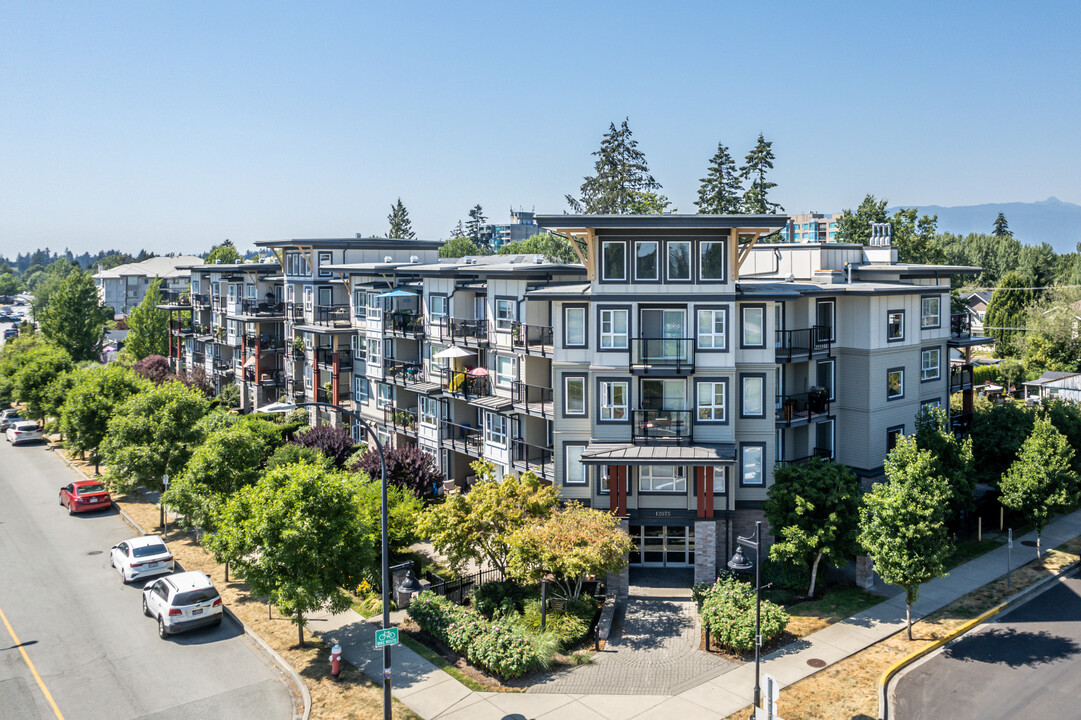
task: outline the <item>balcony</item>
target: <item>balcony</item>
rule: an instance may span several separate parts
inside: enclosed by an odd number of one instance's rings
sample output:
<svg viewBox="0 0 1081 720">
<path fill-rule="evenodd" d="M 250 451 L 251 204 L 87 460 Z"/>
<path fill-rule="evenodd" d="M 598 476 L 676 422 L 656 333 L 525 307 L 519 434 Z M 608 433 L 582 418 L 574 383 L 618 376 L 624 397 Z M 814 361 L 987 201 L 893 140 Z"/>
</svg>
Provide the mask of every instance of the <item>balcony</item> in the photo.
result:
<svg viewBox="0 0 1081 720">
<path fill-rule="evenodd" d="M 951 368 L 949 390 L 950 394 L 973 389 L 973 370 L 971 366 L 969 366 Z"/>
<path fill-rule="evenodd" d="M 203 352 L 192 352 L 192 365 L 203 365 L 205 362 L 205 356 Z"/>
<path fill-rule="evenodd" d="M 257 316 L 277 316 L 284 315 L 285 309 L 284 303 L 269 303 L 252 298 L 247 298 L 242 300 L 241 305 L 241 310 L 244 315 Z"/>
<path fill-rule="evenodd" d="M 951 315 L 950 321 L 951 333 L 951 337 L 962 338 L 967 338 L 971 336 L 971 316 L 967 313 L 957 313 Z"/>
<path fill-rule="evenodd" d="M 423 369 L 421 363 L 417 361 L 403 361 L 385 357 L 383 361 L 384 375 L 384 380 L 393 384 L 406 387 L 423 381 Z"/>
<path fill-rule="evenodd" d="M 830 337 L 832 329 L 828 326 L 817 325 L 810 328 L 794 330 L 784 330 L 776 331 L 775 354 L 776 362 L 795 362 L 806 361 L 819 356 L 829 356 L 831 349 L 831 342 Z"/>
<path fill-rule="evenodd" d="M 287 345 L 283 337 L 276 335 L 256 335 L 249 333 L 244 336 L 246 347 L 249 353 L 253 353 L 258 342 L 260 354 L 280 352 L 287 349 Z"/>
<path fill-rule="evenodd" d="M 303 323 L 305 320 L 304 310 L 302 305 L 296 304 L 286 304 L 286 319 L 287 319 L 295 323 Z"/>
<path fill-rule="evenodd" d="M 813 389 L 805 393 L 781 395 L 776 395 L 776 427 L 783 428 L 804 425 L 815 418 L 828 416 L 830 412 L 830 403 L 828 390 L 823 389 Z"/>
<path fill-rule="evenodd" d="M 268 388 L 277 387 L 285 387 L 285 377 L 281 370 L 262 371 L 260 379 L 255 377 L 255 372 L 253 367 L 248 367 L 244 369 L 244 380 L 251 383 L 257 383 L 262 387 Z"/>
<path fill-rule="evenodd" d="M 527 353 L 545 356 L 552 355 L 554 348 L 554 335 L 552 326 L 540 325 L 532 325 L 514 321 L 511 325 L 511 343 L 513 348 L 521 350 Z"/>
<path fill-rule="evenodd" d="M 972 412 L 951 414 L 950 421 L 950 426 L 955 435 L 966 435 L 970 433 L 972 428 L 973 416 Z"/>
<path fill-rule="evenodd" d="M 683 375 L 693 373 L 694 367 L 696 340 L 692 338 L 632 338 L 630 342 L 630 371 L 636 374 Z"/>
<path fill-rule="evenodd" d="M 513 464 L 519 471 L 531 471 L 540 478 L 553 481 L 555 476 L 554 461 L 554 453 L 551 448 L 534 445 L 516 438 L 513 442 Z"/>
<path fill-rule="evenodd" d="M 397 312 L 392 312 L 384 315 L 384 333 L 417 339 L 422 338 L 425 334 L 423 316 L 415 313 Z"/>
<path fill-rule="evenodd" d="M 339 372 L 351 372 L 353 367 L 353 359 L 351 350 L 340 350 L 336 352 L 328 348 L 316 348 L 316 361 L 318 366 L 333 371 L 335 360 L 337 360 Z"/>
<path fill-rule="evenodd" d="M 334 395 L 331 389 L 325 388 L 319 388 L 317 392 L 317 400 L 324 403 L 337 404 L 352 400 L 351 389 L 348 383 L 341 383 L 338 392 L 337 400 L 333 399 Z"/>
<path fill-rule="evenodd" d="M 513 381 L 511 385 L 511 392 L 513 407 L 529 415 L 536 415 L 544 417 L 552 417 L 554 411 L 553 388 L 531 385 L 518 381 Z"/>
<path fill-rule="evenodd" d="M 208 308 L 210 305 L 210 296 L 207 294 L 191 294 L 191 303 L 194 308 Z"/>
<path fill-rule="evenodd" d="M 482 456 L 483 439 L 481 429 L 467 424 L 459 424 L 443 420 L 440 426 L 441 436 L 445 446 L 460 452 L 478 457 Z"/>
<path fill-rule="evenodd" d="M 482 375 L 473 375 L 476 369 L 470 371 L 456 370 L 445 368 L 440 368 L 440 385 L 443 391 L 453 395 L 462 397 L 467 400 L 471 398 L 487 396 L 491 394 L 489 378 L 486 373 Z"/>
<path fill-rule="evenodd" d="M 184 291 L 165 289 L 160 289 L 159 292 L 161 301 L 161 305 L 165 306 L 182 307 L 186 308 L 192 306 L 190 296 L 188 292 Z"/>
<path fill-rule="evenodd" d="M 487 321 L 482 319 L 443 318 L 432 318 L 431 328 L 433 339 L 444 342 L 476 347 L 488 346 L 489 338 L 489 330 Z"/>
<path fill-rule="evenodd" d="M 777 464 L 785 466 L 790 465 L 796 465 L 805 463 L 815 458 L 827 460 L 832 458 L 833 454 L 831 450 L 827 448 L 819 448 L 815 447 L 812 455 L 790 459 L 777 461 Z"/>
<path fill-rule="evenodd" d="M 415 410 L 390 407 L 383 408 L 384 414 L 384 425 L 398 432 L 414 436 L 417 434 L 417 415 Z"/>
<path fill-rule="evenodd" d="M 664 444 L 683 445 L 690 444 L 693 439 L 693 421 L 692 411 L 686 410 L 632 410 L 632 443 L 637 444 Z"/>
<path fill-rule="evenodd" d="M 316 305 L 313 309 L 313 323 L 320 326 L 336 328 L 346 328 L 351 327 L 352 323 L 350 306 L 347 304 L 339 304 L 337 305 Z"/>
<path fill-rule="evenodd" d="M 215 358 L 212 365 L 212 370 L 215 375 L 227 376 L 232 375 L 235 371 L 234 365 L 230 362 L 223 361 L 219 358 Z"/>
</svg>

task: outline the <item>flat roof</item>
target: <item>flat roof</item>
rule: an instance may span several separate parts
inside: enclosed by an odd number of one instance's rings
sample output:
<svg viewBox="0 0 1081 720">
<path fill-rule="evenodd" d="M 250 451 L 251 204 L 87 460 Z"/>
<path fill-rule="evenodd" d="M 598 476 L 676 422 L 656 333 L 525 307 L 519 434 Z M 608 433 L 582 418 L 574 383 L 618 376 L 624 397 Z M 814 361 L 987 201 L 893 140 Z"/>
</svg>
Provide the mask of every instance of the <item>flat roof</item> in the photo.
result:
<svg viewBox="0 0 1081 720">
<path fill-rule="evenodd" d="M 250 271 L 256 269 L 260 272 L 280 272 L 281 268 L 277 261 L 271 263 L 265 262 L 241 263 L 199 264 L 186 266 L 182 266 L 183 269 L 211 272 L 217 271 L 222 272 Z"/>
<path fill-rule="evenodd" d="M 590 443 L 581 454 L 581 462 L 585 464 L 602 465 L 606 464 L 629 465 L 680 465 L 730 463 L 736 460 L 735 443 L 699 444 L 688 446 L 665 445 L 661 446 L 646 446 L 622 443 Z"/>
<path fill-rule="evenodd" d="M 691 214 L 626 215 L 566 214 L 535 214 L 534 219 L 540 227 L 552 229 L 656 229 L 660 230 L 683 229 L 732 229 L 761 230 L 765 232 L 775 232 L 787 227 L 788 215 L 725 215 Z"/>
<path fill-rule="evenodd" d="M 282 248 L 312 246 L 334 249 L 397 249 L 412 248 L 422 250 L 437 249 L 443 245 L 443 241 L 391 238 L 367 237 L 355 237 L 353 238 L 328 238 L 290 239 L 263 241 L 258 241 L 254 244 L 259 247 L 274 248 Z"/>
<path fill-rule="evenodd" d="M 895 264 L 874 263 L 866 265 L 852 265 L 852 272 L 858 274 L 874 274 L 878 273 L 887 274 L 893 273 L 910 275 L 915 274 L 927 275 L 942 274 L 977 274 L 982 272 L 982 267 L 951 265 L 915 264 Z"/>
</svg>

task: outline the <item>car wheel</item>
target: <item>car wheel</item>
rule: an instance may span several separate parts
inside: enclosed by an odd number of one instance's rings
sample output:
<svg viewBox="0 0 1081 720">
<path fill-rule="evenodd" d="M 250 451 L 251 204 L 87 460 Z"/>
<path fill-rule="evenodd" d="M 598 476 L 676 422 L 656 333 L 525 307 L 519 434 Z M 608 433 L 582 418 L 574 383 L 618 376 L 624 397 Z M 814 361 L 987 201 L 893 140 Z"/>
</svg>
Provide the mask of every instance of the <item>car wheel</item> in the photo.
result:
<svg viewBox="0 0 1081 720">
<path fill-rule="evenodd" d="M 219 615 L 219 616 L 216 621 L 212 623 L 212 627 L 219 627 L 222 623 L 223 615 Z"/>
<path fill-rule="evenodd" d="M 68 513 L 69 515 L 73 515 L 74 513 L 73 507 L 70 503 L 67 505 Z"/>
<path fill-rule="evenodd" d="M 168 636 L 168 632 L 164 623 L 160 617 L 158 620 L 158 634 L 161 639 L 166 639 Z"/>
<path fill-rule="evenodd" d="M 142 598 L 142 608 L 143 612 L 146 617 L 151 617 L 152 615 L 149 608 L 147 603 L 145 593 Z"/>
</svg>

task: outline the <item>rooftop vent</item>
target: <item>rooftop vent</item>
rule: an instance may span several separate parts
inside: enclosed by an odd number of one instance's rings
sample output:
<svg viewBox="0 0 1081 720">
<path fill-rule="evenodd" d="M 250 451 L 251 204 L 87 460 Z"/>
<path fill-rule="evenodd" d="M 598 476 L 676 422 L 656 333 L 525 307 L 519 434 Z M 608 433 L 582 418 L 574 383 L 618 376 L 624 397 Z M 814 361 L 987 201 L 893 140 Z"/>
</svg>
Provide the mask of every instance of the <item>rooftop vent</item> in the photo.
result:
<svg viewBox="0 0 1081 720">
<path fill-rule="evenodd" d="M 538 255 L 534 257 L 534 263 L 537 264 L 542 264 L 544 261 L 544 257 L 540 255 Z"/>
<path fill-rule="evenodd" d="M 356 233 L 356 239 L 362 239 L 362 237 L 363 237 L 361 233 Z"/>
<path fill-rule="evenodd" d="M 384 262 L 387 263 L 391 263 L 393 260 L 392 256 L 385 256 L 384 258 Z"/>
<path fill-rule="evenodd" d="M 876 246 L 887 246 L 891 245 L 892 227 L 889 223 L 871 223 L 871 233 L 868 242 L 869 245 Z"/>
<path fill-rule="evenodd" d="M 419 262 L 419 256 L 415 255 L 411 255 L 413 256 L 410 256 L 410 263 L 414 264 L 418 264 Z"/>
</svg>

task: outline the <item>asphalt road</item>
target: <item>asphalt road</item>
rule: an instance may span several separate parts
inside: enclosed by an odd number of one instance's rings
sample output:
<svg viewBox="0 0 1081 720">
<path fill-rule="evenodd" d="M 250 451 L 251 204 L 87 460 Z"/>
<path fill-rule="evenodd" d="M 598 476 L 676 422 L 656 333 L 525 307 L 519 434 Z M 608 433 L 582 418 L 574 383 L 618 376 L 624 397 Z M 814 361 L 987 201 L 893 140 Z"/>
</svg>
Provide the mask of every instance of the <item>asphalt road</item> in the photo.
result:
<svg viewBox="0 0 1081 720">
<path fill-rule="evenodd" d="M 903 676 L 897 683 L 894 717 L 900 720 L 919 720 L 923 718 L 976 718 L 991 720 L 1018 718 L 1081 718 L 1081 685 L 1077 681 L 1081 668 L 1081 579 L 1074 577 L 1054 584 L 1051 588 L 1001 617 L 997 622 L 989 623 L 949 644 Z"/>
<path fill-rule="evenodd" d="M 70 516 L 57 503 L 58 488 L 78 477 L 43 445 L 14 447 L 0 441 L 0 608 L 56 705 L 55 712 L 4 624 L 0 621 L 0 720 L 96 719 L 109 720 L 287 720 L 293 716 L 290 695 L 278 672 L 232 620 L 226 619 L 219 628 L 199 630 L 160 640 L 154 622 L 141 613 L 140 582 L 125 587 L 109 564 L 108 548 L 134 534 L 113 508 L 104 513 Z"/>
</svg>

